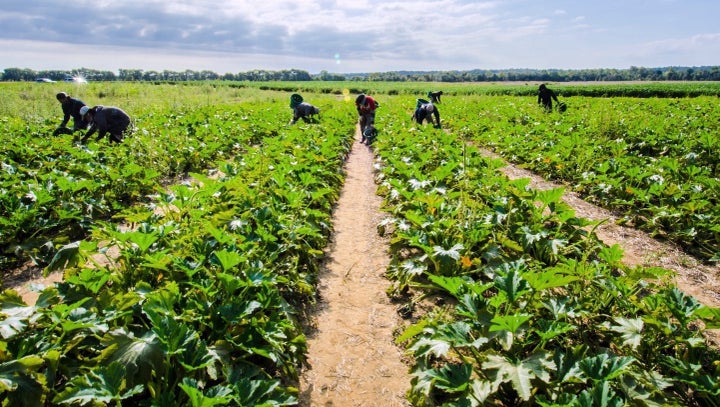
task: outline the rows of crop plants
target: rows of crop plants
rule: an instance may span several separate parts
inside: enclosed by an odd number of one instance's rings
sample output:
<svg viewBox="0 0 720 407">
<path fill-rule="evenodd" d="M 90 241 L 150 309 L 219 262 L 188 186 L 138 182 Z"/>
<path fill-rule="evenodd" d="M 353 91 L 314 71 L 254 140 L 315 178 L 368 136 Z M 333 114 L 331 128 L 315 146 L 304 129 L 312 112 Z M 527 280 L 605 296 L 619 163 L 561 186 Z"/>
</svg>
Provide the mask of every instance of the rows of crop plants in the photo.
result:
<svg viewBox="0 0 720 407">
<path fill-rule="evenodd" d="M 340 94 L 346 91 L 353 93 L 363 92 L 369 90 L 374 94 L 423 96 L 432 90 L 443 90 L 446 96 L 480 95 L 493 96 L 505 95 L 510 96 L 536 96 L 539 82 L 403 82 L 377 81 L 296 81 L 294 82 L 246 82 L 241 85 L 249 88 L 270 89 L 287 92 L 300 90 L 316 93 L 333 93 Z M 551 83 L 551 87 L 565 96 L 614 97 L 636 97 L 640 98 L 657 97 L 663 98 L 672 97 L 720 96 L 720 82 L 640 82 L 606 83 L 599 82 Z M 225 86 L 238 86 L 236 83 Z M 221 81 L 217 86 L 224 86 Z"/>
<path fill-rule="evenodd" d="M 234 104 L 214 103 L 213 93 L 241 99 L 250 95 L 245 87 L 137 86 L 80 87 L 77 91 L 122 107 L 126 101 L 139 129 L 121 145 L 74 146 L 71 137 L 43 141 L 52 128 L 46 116 L 13 111 L 11 106 L 0 104 L 4 136 L 34 135 L 4 152 L 22 163 L 5 167 L 8 173 L 22 174 L 12 195 L 28 205 L 63 179 L 83 186 L 54 200 L 44 194 L 45 206 L 29 206 L 40 220 L 65 204 L 83 215 L 68 230 L 36 228 L 50 252 L 44 257 L 29 244 L 24 245 L 40 264 L 50 261 L 48 269 L 65 268 L 65 282 L 44 290 L 35 305 L 26 304 L 11 290 L 2 294 L 0 330 L 0 396 L 5 404 L 228 405 L 285 405 L 297 403 L 296 375 L 305 358 L 305 343 L 299 325 L 302 303 L 312 301 L 317 268 L 330 232 L 330 212 L 342 182 L 341 166 L 351 143 L 353 105 L 333 96 L 314 95 L 324 112 L 321 125 L 282 126 L 290 117 L 285 93 L 254 90 L 253 100 Z M 449 301 L 409 327 L 397 342 L 406 344 L 415 361 L 410 399 L 415 405 L 537 404 L 541 405 L 712 404 L 718 396 L 718 354 L 704 344 L 701 328 L 718 327 L 718 310 L 710 309 L 663 282 L 666 270 L 623 267 L 618 247 L 605 248 L 560 199 L 561 191 L 536 192 L 527 190 L 527 180 L 510 182 L 497 173 L 500 162 L 482 158 L 464 142 L 479 115 L 465 99 L 447 101 L 440 105 L 448 132 L 410 126 L 414 97 L 399 88 L 380 97 L 378 153 L 382 187 L 391 219 L 379 228 L 392 236 L 394 296 L 402 297 L 409 292 L 443 293 Z M 95 179 L 105 183 L 98 195 L 79 200 Z M 54 105 L 32 102 L 49 115 Z M 177 184 L 170 178 L 189 174 L 193 178 Z M 144 104 L 133 98 L 144 94 Z"/>
<path fill-rule="evenodd" d="M 500 161 L 482 157 L 474 146 L 468 146 L 463 138 L 446 131 L 409 125 L 406 108 L 387 103 L 380 122 L 382 131 L 376 143 L 378 178 L 389 218 L 378 227 L 381 233 L 390 234 L 392 261 L 387 274 L 394 282 L 391 294 L 400 298 L 411 298 L 418 312 L 425 298 L 440 294 L 447 299 L 417 318 L 397 339 L 414 357 L 410 398 L 414 405 L 448 405 L 459 406 L 498 405 L 589 406 L 652 405 L 717 406 L 720 399 L 720 354 L 704 342 L 703 328 L 720 328 L 720 310 L 706 307 L 668 283 L 668 269 L 623 266 L 621 248 L 606 246 L 582 227 L 591 225 L 560 200 L 563 190 L 537 191 L 527 188 L 529 179 L 511 181 L 499 174 Z M 471 125 L 454 118 L 448 126 Z M 493 119 L 508 120 L 499 112 Z"/>
<path fill-rule="evenodd" d="M 716 138 L 720 128 L 720 108 L 715 98 L 702 97 L 686 99 L 587 98 L 577 97 L 565 99 L 571 107 L 566 112 L 545 114 L 536 104 L 535 98 L 494 97 L 490 98 L 466 98 L 463 103 L 449 106 L 458 134 L 503 155 L 506 159 L 551 179 L 561 181 L 589 200 L 623 215 L 623 221 L 659 237 L 670 239 L 703 259 L 718 260 L 720 252 L 720 184 L 718 180 L 720 141 Z"/>
<path fill-rule="evenodd" d="M 31 257 L 36 263 L 45 264 L 54 254 L 53 248 L 86 235 L 95 220 L 109 218 L 120 209 L 136 201 L 144 200 L 167 180 L 204 169 L 216 159 L 241 153 L 244 146 L 258 143 L 263 137 L 276 133 L 288 116 L 288 112 L 279 110 L 276 117 L 268 120 L 269 114 L 257 114 L 268 108 L 252 103 L 227 104 L 239 95 L 228 94 L 227 86 L 221 96 L 213 94 L 206 84 L 178 89 L 172 86 L 139 86 L 133 85 L 76 89 L 84 100 L 123 106 L 133 117 L 138 133 L 128 138 L 121 148 L 109 148 L 106 141 L 79 146 L 75 137 L 68 135 L 53 137 L 51 133 L 60 121 L 60 109 L 51 89 L 26 89 L 26 84 L 14 86 L 6 97 L 11 100 L 25 94 L 25 105 L 36 105 L 32 115 L 3 105 L 0 127 L 3 142 L 0 146 L 0 268 L 14 267 Z M 289 110 L 284 102 L 274 101 L 273 105 Z M 222 102 L 208 103 L 208 93 Z M 188 103 L 192 92 L 201 94 Z M 152 96 L 156 92 L 165 97 Z"/>
<path fill-rule="evenodd" d="M 351 104 L 341 104 L 324 112 L 320 125 L 285 126 L 290 117 L 285 95 L 280 99 L 184 110 L 173 113 L 148 110 L 138 115 L 137 132 L 119 145 L 72 146 L 72 140 L 28 138 L 13 164 L 21 193 L 54 190 L 64 175 L 68 189 L 84 182 L 84 187 L 42 199 L 47 209 L 38 218 L 53 214 L 51 207 L 80 205 L 77 211 L 85 217 L 91 204 L 114 216 L 88 219 L 92 233 L 83 240 L 52 244 L 56 251 L 48 269 L 64 268 L 64 282 L 42 290 L 36 304 L 27 304 L 11 289 L 1 294 L 0 349 L 0 398 L 4 405 L 291 405 L 297 403 L 297 373 L 305 358 L 305 341 L 298 319 L 304 305 L 313 300 L 316 274 L 331 232 L 330 215 L 344 178 L 341 168 L 354 136 Z M 190 178 L 161 187 L 159 178 L 189 172 Z M 119 202 L 114 184 L 123 184 L 130 195 Z M 124 169 L 133 164 L 139 175 Z"/>
</svg>

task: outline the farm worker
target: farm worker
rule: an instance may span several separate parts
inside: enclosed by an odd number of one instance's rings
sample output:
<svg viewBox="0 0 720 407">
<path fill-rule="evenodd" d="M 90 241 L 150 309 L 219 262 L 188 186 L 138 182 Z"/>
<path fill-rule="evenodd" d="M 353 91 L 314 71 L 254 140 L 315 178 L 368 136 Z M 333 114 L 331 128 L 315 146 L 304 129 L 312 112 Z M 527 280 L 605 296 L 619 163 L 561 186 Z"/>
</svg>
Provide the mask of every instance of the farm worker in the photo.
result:
<svg viewBox="0 0 720 407">
<path fill-rule="evenodd" d="M 315 122 L 317 121 L 314 116 L 320 113 L 319 108 L 316 107 L 304 101 L 301 95 L 295 93 L 291 95 L 290 100 L 290 106 L 293 110 L 293 118 L 290 122 L 291 125 L 295 124 L 300 118 L 307 123 Z"/>
<path fill-rule="evenodd" d="M 64 92 L 60 92 L 56 95 L 56 99 L 61 103 L 63 114 L 63 120 L 58 129 L 55 130 L 54 135 L 65 134 L 69 134 L 75 131 L 87 129 L 88 123 L 81 117 L 80 110 L 85 104 L 81 99 L 73 98 Z M 67 129 L 66 126 L 71 116 L 73 119 L 73 130 Z"/>
<path fill-rule="evenodd" d="M 97 105 L 92 108 L 85 106 L 80 111 L 83 118 L 92 125 L 80 142 L 84 144 L 91 135 L 98 131 L 97 141 L 101 140 L 108 132 L 110 134 L 109 138 L 111 142 L 121 142 L 130 125 L 131 121 L 127 113 L 118 107 Z"/>
<path fill-rule="evenodd" d="M 545 84 L 540 84 L 538 92 L 538 103 L 542 105 L 547 112 L 552 111 L 552 99 L 559 103 L 558 99 L 554 92 L 548 88 L 547 88 Z"/>
<path fill-rule="evenodd" d="M 430 102 L 434 104 L 438 104 L 441 103 L 441 96 L 443 93 L 443 91 L 429 91 L 427 95 L 427 96 L 430 100 Z"/>
<path fill-rule="evenodd" d="M 431 123 L 433 123 L 435 128 L 441 128 L 440 120 L 440 116 L 438 108 L 432 103 L 424 99 L 417 99 L 416 108 L 413 114 L 413 119 L 419 124 L 423 124 L 423 121 L 426 120 Z"/>
<path fill-rule="evenodd" d="M 359 117 L 359 122 L 361 134 L 362 136 L 361 143 L 365 143 L 368 138 L 366 134 L 366 130 L 370 134 L 374 132 L 375 111 L 378 106 L 377 102 L 371 97 L 364 94 L 357 95 L 355 102 Z"/>
</svg>

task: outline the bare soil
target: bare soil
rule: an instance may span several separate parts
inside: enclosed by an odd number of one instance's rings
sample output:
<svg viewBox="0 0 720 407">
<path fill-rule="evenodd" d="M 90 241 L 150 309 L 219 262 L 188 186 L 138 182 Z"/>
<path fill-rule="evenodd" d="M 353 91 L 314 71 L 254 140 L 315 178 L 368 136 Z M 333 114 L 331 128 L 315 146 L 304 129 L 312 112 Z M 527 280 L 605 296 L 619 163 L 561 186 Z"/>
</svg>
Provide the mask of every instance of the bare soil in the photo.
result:
<svg viewBox="0 0 720 407">
<path fill-rule="evenodd" d="M 407 365 L 403 363 L 402 351 L 393 342 L 393 332 L 402 322 L 385 292 L 390 285 L 383 275 L 389 263 L 388 244 L 378 236 L 376 227 L 382 218 L 380 210 L 381 198 L 376 193 L 373 171 L 373 156 L 370 148 L 355 141 L 345 166 L 346 180 L 333 216 L 334 236 L 328 251 L 328 261 L 319 277 L 319 301 L 314 311 L 313 326 L 307 331 L 309 368 L 303 372 L 300 386 L 301 406 L 410 406 L 404 398 L 410 382 Z"/>
</svg>

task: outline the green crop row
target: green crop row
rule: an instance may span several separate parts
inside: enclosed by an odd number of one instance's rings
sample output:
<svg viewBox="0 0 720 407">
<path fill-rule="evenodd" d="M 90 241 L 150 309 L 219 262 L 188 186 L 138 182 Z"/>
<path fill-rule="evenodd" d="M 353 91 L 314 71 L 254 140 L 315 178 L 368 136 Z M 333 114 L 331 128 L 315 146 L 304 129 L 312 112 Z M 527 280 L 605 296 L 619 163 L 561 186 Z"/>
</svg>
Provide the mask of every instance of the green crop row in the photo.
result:
<svg viewBox="0 0 720 407">
<path fill-rule="evenodd" d="M 0 295 L 0 383 L 0 399 L 4 405 L 292 405 L 297 403 L 297 373 L 305 358 L 305 340 L 299 324 L 303 306 L 313 301 L 317 272 L 332 230 L 330 215 L 343 181 L 342 165 L 352 142 L 353 128 L 347 124 L 348 110 L 340 109 L 326 113 L 319 125 L 278 126 L 278 116 L 288 120 L 286 104 L 257 103 L 252 126 L 245 127 L 243 117 L 234 115 L 247 107 L 217 106 L 214 116 L 201 108 L 185 117 L 146 115 L 134 139 L 114 147 L 113 154 L 136 159 L 135 164 L 152 163 L 137 147 L 162 141 L 165 146 L 181 145 L 190 138 L 186 134 L 191 126 L 199 155 L 208 160 L 209 171 L 191 171 L 188 178 L 158 189 L 144 199 L 115 208 L 114 217 L 106 221 L 94 220 L 91 236 L 59 247 L 47 269 L 64 269 L 64 282 L 43 290 L 36 304 L 28 305 L 11 289 Z M 214 159 L 207 158 L 200 145 L 212 152 Z M 178 155 L 173 147 L 166 148 L 165 155 Z M 158 134 L 164 123 L 169 128 Z"/>
<path fill-rule="evenodd" d="M 720 253 L 720 179 L 719 141 L 716 136 L 720 131 L 720 108 L 715 98 L 703 97 L 688 99 L 588 98 L 580 97 L 565 99 L 570 107 L 565 113 L 545 114 L 530 98 L 496 97 L 491 99 L 467 99 L 462 107 L 453 110 L 459 135 L 502 154 L 509 161 L 564 184 L 589 200 L 614 211 L 627 223 L 657 236 L 671 240 L 702 259 L 717 260 Z"/>
<path fill-rule="evenodd" d="M 549 406 L 695 405 L 717 406 L 720 395 L 720 353 L 705 344 L 700 327 L 720 328 L 720 309 L 707 308 L 666 282 L 670 271 L 656 268 L 624 267 L 620 247 L 607 247 L 585 228 L 593 223 L 575 216 L 574 211 L 560 200 L 564 190 L 535 191 L 528 188 L 529 179 L 511 181 L 499 174 L 500 161 L 483 157 L 475 147 L 446 131 L 409 124 L 402 119 L 404 108 L 390 108 L 379 121 L 382 131 L 376 145 L 378 176 L 388 218 L 379 229 L 390 236 L 392 261 L 387 275 L 394 281 L 392 293 L 398 300 L 411 301 L 403 310 L 413 321 L 397 339 L 414 358 L 410 396 L 413 405 L 498 406 L 536 405 Z M 424 306 L 428 297 L 436 298 L 433 307 Z"/>
</svg>

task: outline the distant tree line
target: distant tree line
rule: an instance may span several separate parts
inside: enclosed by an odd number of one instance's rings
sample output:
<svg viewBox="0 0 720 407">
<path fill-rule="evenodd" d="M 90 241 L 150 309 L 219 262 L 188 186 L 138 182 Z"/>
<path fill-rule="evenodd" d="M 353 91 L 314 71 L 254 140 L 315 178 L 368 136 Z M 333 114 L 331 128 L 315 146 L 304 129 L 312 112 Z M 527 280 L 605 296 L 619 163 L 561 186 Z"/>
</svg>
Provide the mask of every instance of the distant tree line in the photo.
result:
<svg viewBox="0 0 720 407">
<path fill-rule="evenodd" d="M 25 68 L 7 68 L 3 70 L 0 81 L 33 81 L 39 78 L 46 78 L 57 81 L 79 76 L 91 81 L 194 81 L 211 80 L 244 81 L 343 81 L 347 80 L 362 81 L 435 82 L 503 82 L 526 81 L 558 82 L 619 81 L 720 81 L 720 66 L 646 68 L 633 66 L 628 69 L 612 69 L 606 68 L 573 70 L 553 69 L 496 69 L 490 70 L 480 69 L 460 71 L 401 71 L 366 73 L 338 74 L 322 71 L 314 76 L 303 70 L 295 69 L 274 71 L 268 70 L 253 70 L 245 72 L 218 74 L 209 70 L 197 71 L 190 70 L 180 71 L 146 71 L 139 69 L 120 69 L 117 74 L 113 72 L 84 68 L 69 70 L 43 70 L 37 71 Z"/>
<path fill-rule="evenodd" d="M 61 81 L 74 77 L 82 77 L 91 81 L 191 81 L 214 80 L 243 81 L 308 81 L 313 80 L 312 76 L 306 71 L 294 69 L 276 71 L 264 70 L 254 70 L 235 74 L 227 73 L 223 75 L 207 70 L 199 71 L 188 70 L 182 71 L 175 71 L 165 70 L 161 72 L 151 70 L 147 71 L 139 69 L 120 69 L 117 74 L 111 71 L 106 71 L 84 68 L 69 70 L 43 70 L 37 71 L 25 68 L 6 68 L 0 77 L 0 81 L 33 81 L 39 78 L 46 78 L 56 81 Z"/>
</svg>

